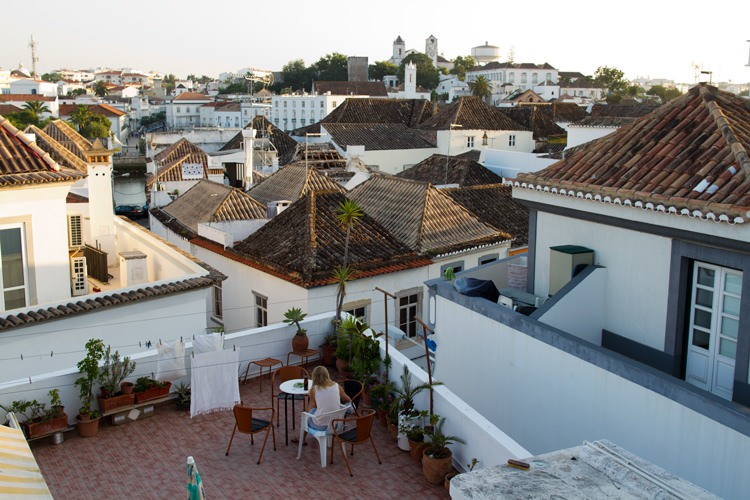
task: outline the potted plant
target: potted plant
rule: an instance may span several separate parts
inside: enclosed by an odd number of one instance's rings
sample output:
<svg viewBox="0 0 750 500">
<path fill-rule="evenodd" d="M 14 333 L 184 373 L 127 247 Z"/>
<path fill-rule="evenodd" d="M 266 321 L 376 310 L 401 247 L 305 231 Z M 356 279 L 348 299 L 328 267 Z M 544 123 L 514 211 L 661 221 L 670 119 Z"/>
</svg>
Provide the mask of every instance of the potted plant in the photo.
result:
<svg viewBox="0 0 750 500">
<path fill-rule="evenodd" d="M 386 417 L 389 409 L 393 401 L 392 393 L 394 389 L 394 384 L 390 380 L 385 382 L 380 382 L 372 386 L 370 391 L 372 408 L 376 410 L 378 418 L 382 425 L 387 426 L 387 421 Z"/>
<path fill-rule="evenodd" d="M 452 467 L 452 451 L 448 446 L 455 443 L 464 443 L 461 439 L 455 436 L 446 435 L 443 431 L 443 427 L 445 420 L 434 413 L 431 417 L 432 428 L 424 431 L 428 439 L 428 443 L 423 452 L 422 463 L 423 473 L 428 482 L 432 484 L 442 484 L 447 473 L 451 471 Z"/>
<path fill-rule="evenodd" d="M 135 371 L 135 362 L 128 357 L 121 358 L 118 350 L 113 353 L 108 345 L 104 354 L 104 362 L 100 370 L 98 379 L 101 384 L 101 396 L 99 399 L 99 406 L 102 414 L 120 407 L 132 405 L 134 402 L 134 395 L 132 393 L 123 393 L 120 388 L 125 378 Z"/>
<path fill-rule="evenodd" d="M 143 377 L 139 377 L 136 381 L 134 389 L 136 403 L 140 403 L 160 398 L 167 395 L 169 393 L 171 386 L 171 382 L 162 382 L 145 376 Z"/>
<path fill-rule="evenodd" d="M 419 415 L 421 422 L 411 424 L 405 432 L 408 442 L 410 455 L 413 460 L 417 462 L 421 462 L 423 450 L 426 445 L 424 437 L 425 437 L 425 430 L 423 426 L 424 418 L 428 415 L 428 411 L 421 411 Z"/>
<path fill-rule="evenodd" d="M 0 405 L 2 409 L 9 413 L 12 412 L 17 415 L 21 424 L 24 433 L 28 439 L 44 436 L 66 429 L 68 425 L 68 420 L 61 403 L 58 389 L 53 389 L 48 392 L 50 399 L 50 407 L 48 408 L 45 403 L 34 400 L 30 401 L 22 400 L 13 401 L 8 407 Z"/>
<path fill-rule="evenodd" d="M 411 373 L 406 365 L 404 365 L 402 375 L 400 376 L 401 386 L 396 388 L 396 401 L 399 405 L 400 410 L 398 419 L 399 431 L 399 448 L 404 451 L 410 450 L 405 431 L 411 427 L 411 422 L 420 414 L 415 408 L 415 399 L 419 393 L 432 387 L 429 383 L 424 383 L 417 385 L 413 385 Z M 433 382 L 433 385 L 440 385 L 440 382 Z"/>
<path fill-rule="evenodd" d="M 351 366 L 355 351 L 355 346 L 360 346 L 356 349 L 362 349 L 362 338 L 369 338 L 363 333 L 370 328 L 364 321 L 350 315 L 338 324 L 338 334 L 336 354 L 336 365 L 338 370 L 343 373 L 345 369 Z M 379 358 L 379 347 L 378 349 L 378 360 Z"/>
<path fill-rule="evenodd" d="M 78 386 L 81 403 L 81 407 L 77 416 L 77 427 L 79 435 L 83 437 L 88 437 L 95 436 L 98 431 L 100 414 L 95 410 L 91 410 L 91 404 L 94 394 L 94 384 L 98 379 L 100 372 L 99 362 L 104 357 L 104 345 L 102 340 L 98 339 L 90 339 L 86 344 L 86 356 L 76 364 L 81 376 L 73 383 Z"/>
<path fill-rule="evenodd" d="M 325 338 L 323 344 L 321 344 L 322 355 L 323 359 L 323 364 L 327 366 L 331 366 L 335 364 L 335 356 L 337 344 L 337 336 L 333 333 L 329 333 Z"/>
<path fill-rule="evenodd" d="M 177 396 L 176 403 L 177 408 L 181 410 L 189 410 L 191 403 L 191 391 L 190 384 L 181 383 L 176 386 L 175 392 Z"/>
<path fill-rule="evenodd" d="M 297 330 L 292 340 L 292 347 L 293 351 L 298 352 L 307 350 L 309 346 L 309 340 L 306 334 L 306 329 L 302 328 L 300 323 L 304 320 L 307 314 L 302 312 L 301 308 L 292 307 L 285 312 L 283 322 L 292 325 L 296 326 Z"/>
</svg>

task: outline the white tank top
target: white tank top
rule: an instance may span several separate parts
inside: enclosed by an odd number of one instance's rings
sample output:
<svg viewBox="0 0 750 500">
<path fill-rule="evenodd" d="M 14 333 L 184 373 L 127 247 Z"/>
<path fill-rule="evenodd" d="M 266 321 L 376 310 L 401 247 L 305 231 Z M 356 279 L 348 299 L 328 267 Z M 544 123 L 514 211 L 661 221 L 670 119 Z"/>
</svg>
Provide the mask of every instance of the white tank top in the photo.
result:
<svg viewBox="0 0 750 500">
<path fill-rule="evenodd" d="M 339 388 L 338 384 L 334 383 L 329 387 L 321 389 L 316 388 L 315 395 L 315 401 L 317 409 L 313 421 L 318 426 L 328 425 L 331 416 L 320 418 L 321 414 L 327 413 L 336 410 L 340 408 L 340 403 Z"/>
</svg>

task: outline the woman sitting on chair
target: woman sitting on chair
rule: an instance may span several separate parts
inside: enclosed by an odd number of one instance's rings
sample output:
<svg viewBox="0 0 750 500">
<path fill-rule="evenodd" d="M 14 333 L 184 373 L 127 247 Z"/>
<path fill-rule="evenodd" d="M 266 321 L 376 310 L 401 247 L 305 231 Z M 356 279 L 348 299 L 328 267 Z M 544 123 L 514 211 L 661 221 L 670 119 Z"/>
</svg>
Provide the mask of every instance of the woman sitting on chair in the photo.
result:
<svg viewBox="0 0 750 500">
<path fill-rule="evenodd" d="M 313 414 L 317 413 L 318 415 L 338 410 L 341 402 L 350 402 L 351 400 L 342 387 L 331 379 L 328 371 L 325 366 L 319 365 L 314 368 L 312 372 L 312 386 L 308 394 L 311 406 L 308 411 Z M 327 430 L 327 422 L 321 422 L 316 416 L 307 424 L 314 429 L 321 430 Z"/>
</svg>

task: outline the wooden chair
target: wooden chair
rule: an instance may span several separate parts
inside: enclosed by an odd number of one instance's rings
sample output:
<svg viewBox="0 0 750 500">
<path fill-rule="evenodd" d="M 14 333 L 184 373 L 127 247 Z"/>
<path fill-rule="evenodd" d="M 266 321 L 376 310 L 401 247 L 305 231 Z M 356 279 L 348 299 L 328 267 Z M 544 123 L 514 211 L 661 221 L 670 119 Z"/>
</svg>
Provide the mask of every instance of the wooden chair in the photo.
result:
<svg viewBox="0 0 750 500">
<path fill-rule="evenodd" d="M 279 415 L 280 401 L 284 399 L 285 403 L 291 399 L 306 401 L 307 396 L 299 395 L 292 395 L 278 391 L 278 385 L 286 381 L 294 379 L 301 379 L 305 377 L 310 378 L 307 370 L 300 366 L 290 365 L 279 367 L 272 375 L 271 392 L 271 405 L 276 407 L 277 427 L 280 425 L 280 413 Z M 311 379 L 309 384 L 312 384 Z"/>
<path fill-rule="evenodd" d="M 340 448 L 350 474 L 353 478 L 353 474 L 344 449 L 344 444 L 349 444 L 351 447 L 351 453 L 353 456 L 354 445 L 359 445 L 369 440 L 375 452 L 379 464 L 383 464 L 371 435 L 371 431 L 375 416 L 375 410 L 364 410 L 360 416 L 350 417 L 342 419 L 336 419 L 332 422 L 331 426 L 333 430 L 333 444 L 339 442 Z M 333 463 L 333 449 L 331 455 L 331 463 Z M 353 423 L 355 427 L 350 427 Z"/>
<path fill-rule="evenodd" d="M 234 406 L 233 411 L 235 419 L 235 424 L 225 455 L 228 456 L 236 430 L 238 432 L 251 435 L 251 445 L 254 444 L 254 434 L 265 431 L 266 434 L 263 443 L 257 463 L 259 465 L 268 439 L 269 431 L 273 433 L 273 439 L 274 451 L 276 450 L 275 431 L 273 427 L 272 422 L 274 411 L 273 407 L 263 408 L 254 408 L 240 404 Z M 270 411 L 271 417 L 267 420 L 253 417 L 253 412 Z"/>
<path fill-rule="evenodd" d="M 351 398 L 353 410 L 355 415 L 359 415 L 358 409 L 363 392 L 363 385 L 360 381 L 352 379 L 345 379 L 338 382 L 343 388 L 345 393 Z"/>
</svg>

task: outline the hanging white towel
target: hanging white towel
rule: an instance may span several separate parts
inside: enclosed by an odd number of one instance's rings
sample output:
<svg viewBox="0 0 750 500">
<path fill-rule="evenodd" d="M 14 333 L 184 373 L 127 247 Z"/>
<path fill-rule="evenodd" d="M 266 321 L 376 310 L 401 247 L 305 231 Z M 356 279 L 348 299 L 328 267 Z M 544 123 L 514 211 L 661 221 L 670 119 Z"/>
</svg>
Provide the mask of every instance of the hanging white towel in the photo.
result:
<svg viewBox="0 0 750 500">
<path fill-rule="evenodd" d="M 192 359 L 191 378 L 191 417 L 202 414 L 225 410 L 231 410 L 235 403 L 240 403 L 238 375 L 239 361 L 239 351 L 231 350 L 222 350 L 195 355 Z"/>
<path fill-rule="evenodd" d="M 180 339 L 171 343 L 167 342 L 162 343 L 157 346 L 158 350 L 157 372 L 156 379 L 162 381 L 173 381 L 184 377 L 187 373 L 185 367 L 185 361 L 184 344 Z"/>
<path fill-rule="evenodd" d="M 223 335 L 219 333 L 215 333 L 211 334 L 198 335 L 193 341 L 192 347 L 195 354 L 217 351 L 223 349 Z"/>
</svg>

